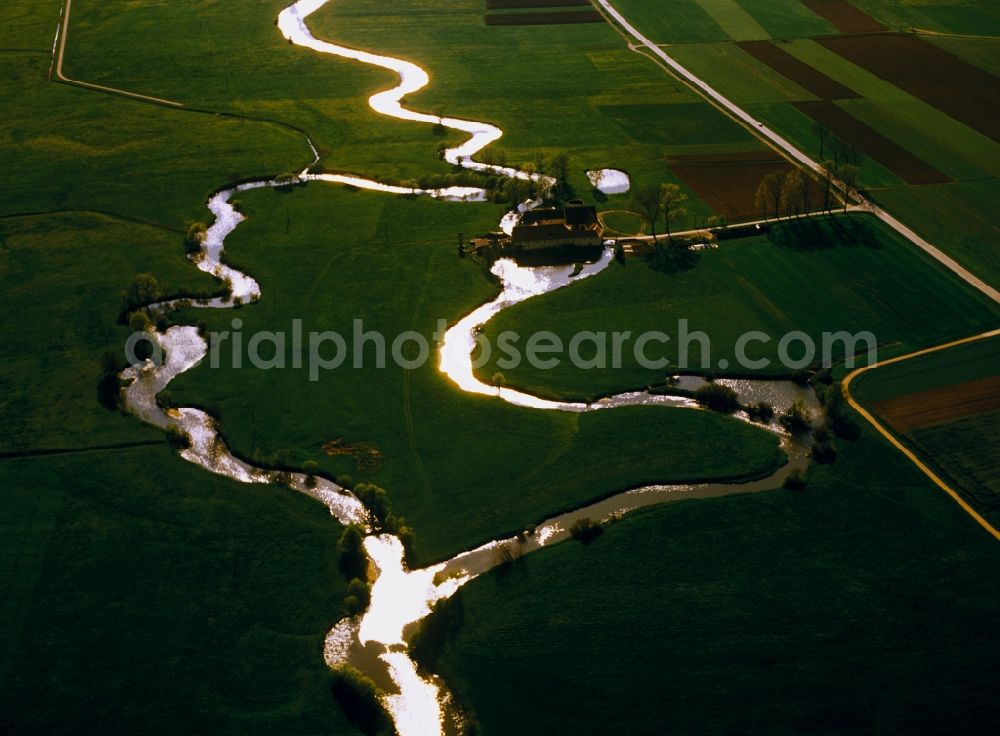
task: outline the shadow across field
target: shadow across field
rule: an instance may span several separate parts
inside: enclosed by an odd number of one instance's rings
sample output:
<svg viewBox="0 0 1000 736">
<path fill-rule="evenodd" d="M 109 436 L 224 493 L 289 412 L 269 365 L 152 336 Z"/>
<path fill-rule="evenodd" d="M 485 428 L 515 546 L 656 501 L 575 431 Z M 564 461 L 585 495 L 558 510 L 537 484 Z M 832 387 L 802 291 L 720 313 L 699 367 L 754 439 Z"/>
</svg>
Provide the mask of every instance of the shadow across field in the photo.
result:
<svg viewBox="0 0 1000 736">
<path fill-rule="evenodd" d="M 767 232 L 767 237 L 771 242 L 780 247 L 798 251 L 811 251 L 844 247 L 861 247 L 880 250 L 883 246 L 874 230 L 857 218 L 846 216 L 838 217 L 814 218 L 790 221 L 771 226 Z"/>
</svg>

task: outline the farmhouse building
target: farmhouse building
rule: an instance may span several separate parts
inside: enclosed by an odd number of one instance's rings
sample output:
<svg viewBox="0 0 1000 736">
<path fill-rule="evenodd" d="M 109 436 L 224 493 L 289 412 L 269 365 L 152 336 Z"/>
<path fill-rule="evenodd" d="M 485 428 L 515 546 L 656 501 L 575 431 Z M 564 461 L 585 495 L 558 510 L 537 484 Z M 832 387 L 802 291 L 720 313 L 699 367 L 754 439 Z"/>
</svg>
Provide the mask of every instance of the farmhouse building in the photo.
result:
<svg viewBox="0 0 1000 736">
<path fill-rule="evenodd" d="M 515 249 L 530 250 L 564 247 L 600 247 L 603 243 L 603 228 L 598 220 L 595 206 L 585 204 L 578 200 L 572 200 L 563 208 L 544 208 L 526 211 L 522 216 L 520 221 L 513 229 L 511 236 L 511 244 Z"/>
</svg>

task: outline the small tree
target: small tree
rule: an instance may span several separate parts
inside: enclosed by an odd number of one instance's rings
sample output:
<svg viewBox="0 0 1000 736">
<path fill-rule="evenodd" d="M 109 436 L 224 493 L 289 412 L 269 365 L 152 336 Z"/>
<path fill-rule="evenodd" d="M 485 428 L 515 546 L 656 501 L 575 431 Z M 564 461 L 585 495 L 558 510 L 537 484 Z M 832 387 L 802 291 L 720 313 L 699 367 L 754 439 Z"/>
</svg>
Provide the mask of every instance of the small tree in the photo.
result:
<svg viewBox="0 0 1000 736">
<path fill-rule="evenodd" d="M 192 254 L 199 252 L 205 238 L 207 231 L 207 226 L 202 222 L 190 222 L 187 228 L 185 236 L 185 248 L 187 253 Z"/>
<path fill-rule="evenodd" d="M 583 543 L 584 545 L 588 545 L 595 540 L 603 533 L 603 529 L 602 525 L 587 517 L 576 520 L 569 529 L 572 538 Z"/>
<path fill-rule="evenodd" d="M 356 615 L 364 612 L 369 607 L 371 598 L 370 589 L 369 585 L 361 579 L 356 578 L 349 581 L 347 594 L 345 598 L 345 605 L 350 615 Z"/>
<path fill-rule="evenodd" d="M 634 191 L 632 199 L 633 206 L 644 215 L 649 223 L 653 242 L 656 243 L 656 222 L 659 218 L 662 211 L 663 201 L 660 189 L 657 185 L 651 184 L 638 187 Z"/>
<path fill-rule="evenodd" d="M 792 169 L 786 175 L 782 186 L 781 193 L 782 200 L 786 214 L 790 217 L 799 215 L 806 209 L 802 201 L 805 188 L 801 172 L 797 169 Z"/>
<path fill-rule="evenodd" d="M 731 414 L 737 411 L 740 407 L 738 395 L 734 390 L 721 384 L 710 383 L 694 391 L 694 398 L 701 405 L 711 410 L 727 414 Z"/>
<path fill-rule="evenodd" d="M 354 490 L 355 494 L 369 512 L 375 525 L 381 528 L 386 528 L 392 515 L 392 505 L 387 493 L 381 488 L 372 484 L 363 483 L 356 486 Z"/>
<path fill-rule="evenodd" d="M 819 159 L 824 160 L 824 151 L 826 143 L 832 133 L 826 126 L 818 122 L 814 122 L 811 129 L 814 135 L 816 135 L 819 141 Z"/>
<path fill-rule="evenodd" d="M 791 405 L 779 418 L 779 422 L 784 429 L 794 436 L 800 436 L 808 432 L 811 428 L 811 423 L 807 409 L 802 401 L 798 400 Z"/>
<path fill-rule="evenodd" d="M 745 408 L 750 420 L 761 423 L 768 423 L 773 419 L 775 412 L 773 407 L 769 404 L 765 402 L 758 402 Z"/>
<path fill-rule="evenodd" d="M 124 309 L 128 311 L 151 304 L 159 299 L 161 295 L 160 285 L 154 275 L 147 273 L 138 273 L 132 280 L 122 295 Z"/>
<path fill-rule="evenodd" d="M 800 469 L 796 468 L 791 471 L 786 477 L 782 483 L 782 487 L 789 490 L 801 490 L 805 488 L 805 481 L 803 473 Z"/>
<path fill-rule="evenodd" d="M 382 693 L 371 679 L 352 667 L 346 665 L 332 671 L 330 685 L 331 693 L 342 709 L 348 720 L 366 736 L 375 736 L 380 733 L 393 732 L 392 722 L 382 705 L 380 698 Z"/>
<path fill-rule="evenodd" d="M 671 227 L 671 223 L 677 218 L 686 214 L 686 209 L 682 205 L 688 198 L 686 194 L 682 192 L 678 184 L 668 183 L 662 185 L 660 190 L 661 206 L 664 214 L 666 231 L 669 239 L 672 243 Z"/>
<path fill-rule="evenodd" d="M 303 465 L 303 469 L 306 477 L 304 483 L 307 488 L 312 489 L 316 487 L 317 483 L 317 479 L 315 474 L 318 468 L 318 464 L 313 460 L 307 460 Z"/>
<path fill-rule="evenodd" d="M 345 579 L 349 581 L 355 579 L 367 580 L 367 570 L 368 558 L 363 546 L 363 533 L 357 525 L 349 525 L 344 529 L 338 542 L 338 568 Z"/>
<path fill-rule="evenodd" d="M 784 185 L 785 177 L 783 173 L 779 171 L 774 171 L 764 177 L 763 182 L 766 200 L 776 219 L 780 216 L 780 210 Z"/>
<path fill-rule="evenodd" d="M 550 161 L 549 165 L 552 176 L 556 181 L 555 188 L 556 193 L 560 195 L 566 194 L 570 191 L 569 184 L 569 157 L 565 152 L 561 152 L 554 155 Z"/>
</svg>

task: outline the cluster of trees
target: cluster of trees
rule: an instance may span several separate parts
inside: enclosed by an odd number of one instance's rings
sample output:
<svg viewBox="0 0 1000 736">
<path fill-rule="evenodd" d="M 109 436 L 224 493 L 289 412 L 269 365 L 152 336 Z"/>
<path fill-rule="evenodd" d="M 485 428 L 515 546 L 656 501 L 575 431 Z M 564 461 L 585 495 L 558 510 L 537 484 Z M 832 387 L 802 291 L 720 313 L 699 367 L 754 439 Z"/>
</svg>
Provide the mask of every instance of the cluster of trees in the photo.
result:
<svg viewBox="0 0 1000 736">
<path fill-rule="evenodd" d="M 426 672 L 433 672 L 436 668 L 437 662 L 447 645 L 455 639 L 464 621 L 464 606 L 460 592 L 456 592 L 452 597 L 436 601 L 431 607 L 431 613 L 421 621 L 409 641 L 409 653 L 420 669 Z"/>
<path fill-rule="evenodd" d="M 200 251 L 206 235 L 208 227 L 204 222 L 195 221 L 189 223 L 185 233 L 185 251 L 190 255 L 194 255 Z"/>
<path fill-rule="evenodd" d="M 401 540 L 408 563 L 412 554 L 412 548 L 416 538 L 415 532 L 407 525 L 405 519 L 393 513 L 391 500 L 385 490 L 373 484 L 361 483 L 354 487 L 353 492 L 367 509 L 372 526 L 376 531 L 395 535 Z"/>
<path fill-rule="evenodd" d="M 545 199 L 566 199 L 572 196 L 573 190 L 569 182 L 570 170 L 570 162 L 568 154 L 564 152 L 556 153 L 547 158 L 544 153 L 539 152 L 532 161 L 518 163 L 509 163 L 507 155 L 503 149 L 489 147 L 480 154 L 481 163 L 502 168 L 510 168 L 530 176 L 539 175 L 538 179 L 534 180 L 495 174 L 486 176 L 486 187 L 492 201 L 500 203 L 508 202 L 514 204 L 521 202 L 529 197 Z"/>
<path fill-rule="evenodd" d="M 764 177 L 755 193 L 755 206 L 766 220 L 771 217 L 778 218 L 784 215 L 791 217 L 809 214 L 812 208 L 812 203 L 821 186 L 813 175 L 795 167 L 786 173 L 779 171 L 771 172 Z M 829 197 L 829 186 L 827 186 L 827 202 Z"/>
<path fill-rule="evenodd" d="M 688 198 L 678 185 L 673 183 L 659 184 L 650 184 L 637 187 L 633 192 L 632 201 L 633 205 L 646 219 L 649 224 L 654 243 L 657 242 L 656 224 L 662 216 L 665 222 L 665 228 L 668 240 L 672 241 L 671 228 L 676 219 L 685 215 L 687 211 L 683 204 Z"/>
<path fill-rule="evenodd" d="M 786 172 L 777 171 L 767 174 L 760 183 L 755 194 L 755 206 L 764 219 L 808 215 L 814 208 L 814 202 L 822 193 L 822 211 L 831 211 L 834 201 L 833 196 L 834 182 L 841 182 L 849 191 L 855 187 L 858 171 L 864 157 L 856 147 L 840 138 L 823 125 L 815 123 L 812 130 L 819 140 L 819 158 L 823 165 L 823 175 L 818 179 L 812 172 L 796 168 Z M 845 196 L 844 203 L 845 211 L 848 203 Z"/>
<path fill-rule="evenodd" d="M 737 393 L 732 389 L 723 385 L 710 382 L 694 391 L 694 398 L 698 403 L 708 409 L 726 414 L 731 414 L 737 412 L 741 407 Z"/>
<path fill-rule="evenodd" d="M 363 546 L 364 535 L 360 527 L 353 525 L 349 525 L 344 530 L 338 542 L 338 568 L 341 574 L 348 583 L 348 591 L 344 601 L 349 614 L 354 615 L 364 612 L 370 604 L 370 589 L 367 576 L 368 558 Z"/>
<path fill-rule="evenodd" d="M 588 545 L 602 535 L 604 530 L 602 525 L 588 517 L 577 520 L 571 525 L 569 531 L 572 538 L 586 545 Z"/>
<path fill-rule="evenodd" d="M 381 734 L 394 734 L 395 730 L 390 717 L 383 707 L 381 700 L 382 692 L 371 679 L 347 664 L 331 671 L 330 689 L 333 697 L 341 707 L 348 720 L 366 736 L 377 736 Z"/>
</svg>

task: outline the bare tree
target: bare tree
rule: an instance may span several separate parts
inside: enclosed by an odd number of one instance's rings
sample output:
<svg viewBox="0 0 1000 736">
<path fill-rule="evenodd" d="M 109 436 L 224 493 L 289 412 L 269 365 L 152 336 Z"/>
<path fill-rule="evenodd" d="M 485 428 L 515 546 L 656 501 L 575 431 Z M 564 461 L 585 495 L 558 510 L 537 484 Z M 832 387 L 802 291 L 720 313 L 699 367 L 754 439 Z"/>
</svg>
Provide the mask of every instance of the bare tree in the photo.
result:
<svg viewBox="0 0 1000 736">
<path fill-rule="evenodd" d="M 766 179 L 760 182 L 755 194 L 754 205 L 763 219 L 768 220 L 770 209 L 770 193 Z"/>
<path fill-rule="evenodd" d="M 679 186 L 673 183 L 662 184 L 660 191 L 660 197 L 665 220 L 665 225 L 668 238 L 672 243 L 671 226 L 671 222 L 676 218 L 685 214 L 687 209 L 681 205 L 689 198 L 686 194 L 682 192 Z"/>
<path fill-rule="evenodd" d="M 804 188 L 802 173 L 797 169 L 792 169 L 786 175 L 783 182 L 781 194 L 782 200 L 786 214 L 790 217 L 799 215 L 804 209 L 802 201 Z"/>
<path fill-rule="evenodd" d="M 824 159 L 825 146 L 828 139 L 831 135 L 831 131 L 824 125 L 818 122 L 814 122 L 811 129 L 814 135 L 816 135 L 819 140 L 819 159 L 822 160 Z"/>
<path fill-rule="evenodd" d="M 802 212 L 807 215 L 810 213 L 818 183 L 811 172 L 805 171 L 801 178 L 801 184 Z"/>
<path fill-rule="evenodd" d="M 780 217 L 780 209 L 782 202 L 782 195 L 785 177 L 781 171 L 774 171 L 764 177 L 762 184 L 765 194 L 765 201 L 776 218 Z"/>
<path fill-rule="evenodd" d="M 633 206 L 645 216 L 650 225 L 653 242 L 656 243 L 656 222 L 659 218 L 662 211 L 663 203 L 660 187 L 654 184 L 648 184 L 636 188 L 633 193 L 632 200 Z"/>
</svg>

